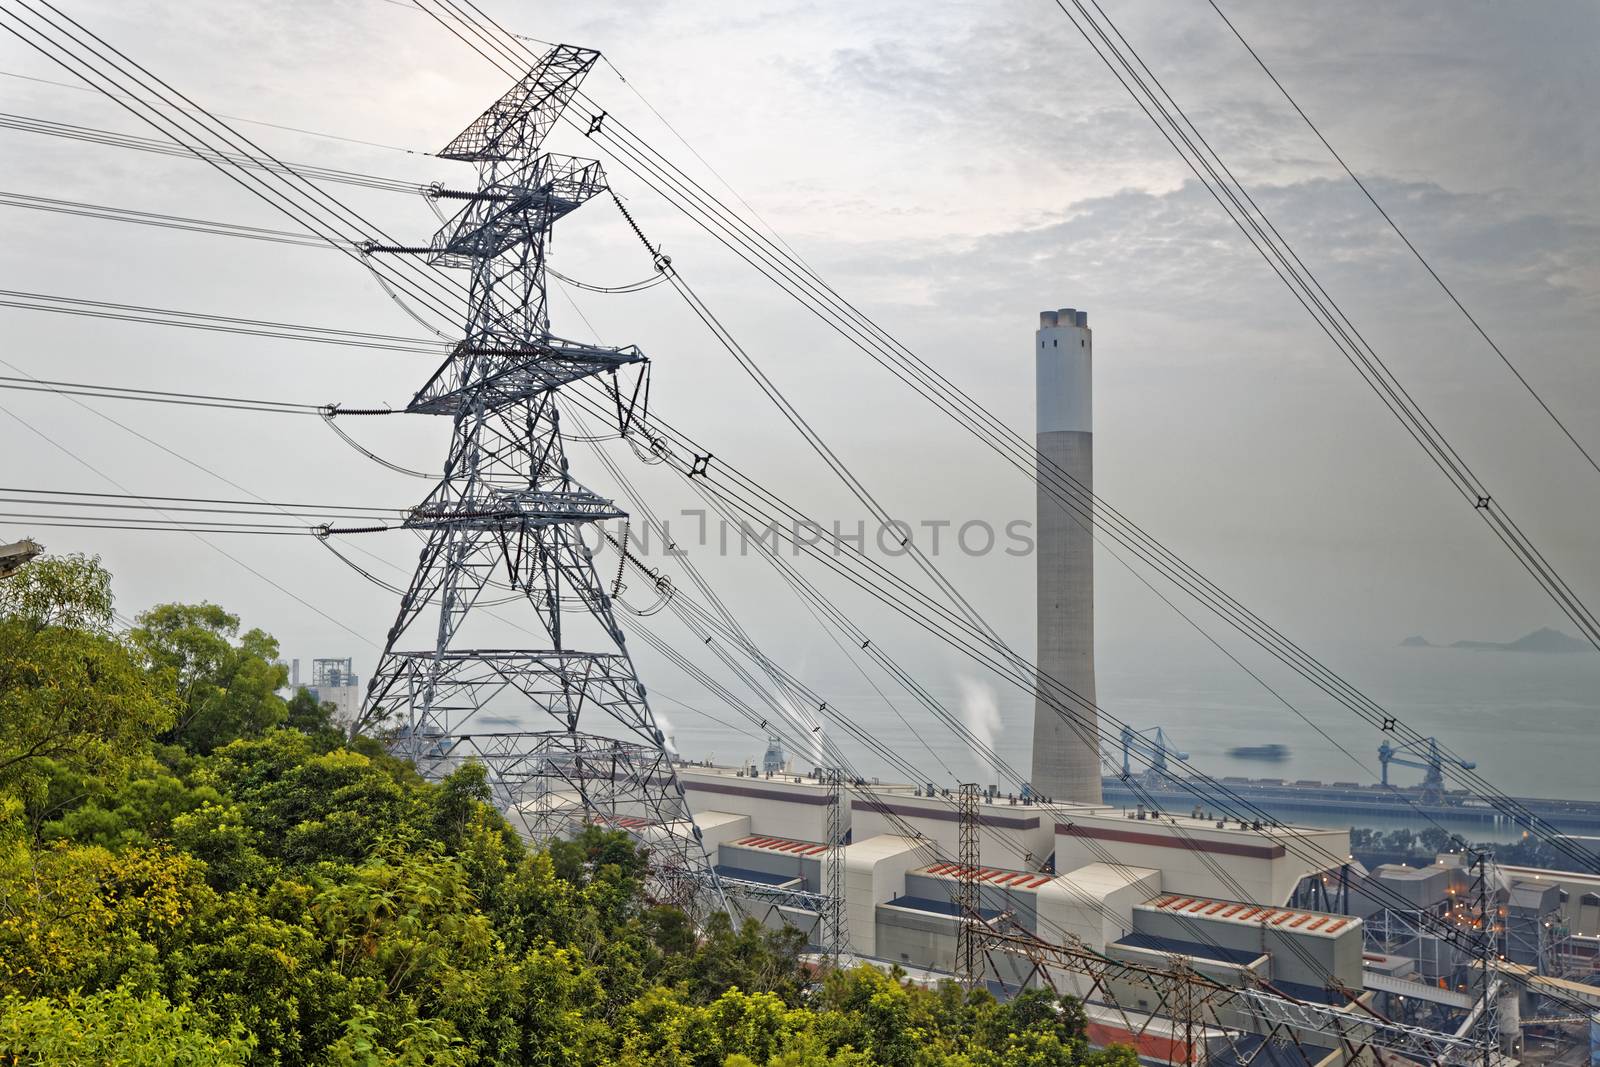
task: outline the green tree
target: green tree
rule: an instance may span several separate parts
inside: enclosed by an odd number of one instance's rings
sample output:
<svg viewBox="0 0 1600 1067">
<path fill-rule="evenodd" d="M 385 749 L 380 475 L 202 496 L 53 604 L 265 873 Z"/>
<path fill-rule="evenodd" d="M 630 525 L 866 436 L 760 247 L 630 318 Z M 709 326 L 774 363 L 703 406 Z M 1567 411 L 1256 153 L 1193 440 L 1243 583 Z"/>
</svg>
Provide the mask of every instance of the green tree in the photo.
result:
<svg viewBox="0 0 1600 1067">
<path fill-rule="evenodd" d="M 798 1003 L 805 978 L 800 961 L 807 937 L 795 927 L 769 929 L 748 917 L 736 928 L 725 913 L 717 912 L 710 915 L 696 950 L 686 957 L 665 956 L 655 979 L 669 985 L 684 983 L 693 1002 L 708 1003 L 730 988 L 776 992 L 788 1003 Z"/>
<path fill-rule="evenodd" d="M 146 756 L 129 762 L 123 774 L 112 779 L 87 775 L 70 766 L 54 763 L 48 769 L 48 788 L 36 818 L 44 821 L 37 834 L 45 841 L 61 839 L 83 844 L 98 844 L 110 847 L 147 844 L 171 837 L 175 821 L 198 806 L 221 801 L 215 790 L 205 786 L 195 788 L 153 757 Z"/>
<path fill-rule="evenodd" d="M 61 1000 L 12 998 L 0 1003 L 0 1057 L 12 1063 L 104 1065 L 114 1067 L 224 1067 L 246 1064 L 254 1042 L 236 1029 L 218 1034 L 192 1007 L 171 1004 L 159 994 L 138 995 L 120 988 L 88 995 L 72 992 Z"/>
<path fill-rule="evenodd" d="M 1447 851 L 1456 846 L 1457 838 L 1441 827 L 1431 826 L 1423 829 L 1418 836 L 1419 841 L 1424 849 L 1435 855 Z"/>
<path fill-rule="evenodd" d="M 323 883 L 311 903 L 311 919 L 333 947 L 336 967 L 345 974 L 362 973 L 380 978 L 387 994 L 419 989 L 457 970 L 487 961 L 498 948 L 492 925 L 477 909 L 461 865 L 433 850 L 410 852 L 395 850 L 363 864 L 349 877 Z"/>
<path fill-rule="evenodd" d="M 110 575 L 98 558 L 73 554 L 65 556 L 46 556 L 35 559 L 10 578 L 0 583 L 0 616 L 24 622 L 33 628 L 62 627 L 98 633 L 108 630 L 113 620 L 113 599 Z"/>
<path fill-rule="evenodd" d="M 1070 996 L 1058 996 L 1047 990 L 1036 988 L 1022 991 L 1007 1005 L 1018 1029 L 1052 1034 L 1059 1042 L 1065 1044 L 1084 1040 L 1087 1029 L 1087 1017 L 1081 1002 Z"/>
<path fill-rule="evenodd" d="M 491 800 L 487 769 L 474 759 L 464 764 L 445 777 L 440 783 L 434 801 L 433 835 L 452 849 L 459 847 L 471 823 Z"/>
<path fill-rule="evenodd" d="M 471 1062 L 470 1052 L 448 1024 L 435 1020 L 412 1020 L 405 1024 L 402 1034 L 391 1047 L 385 1045 L 374 1011 L 359 1007 L 355 1014 L 346 1021 L 344 1034 L 328 1050 L 326 1062 L 330 1067 L 464 1067 Z"/>
<path fill-rule="evenodd" d="M 337 708 L 332 702 L 319 701 L 307 687 L 301 686 L 296 689 L 286 703 L 283 725 L 313 736 L 331 734 L 335 745 L 342 735 L 335 726 L 333 721 Z"/>
<path fill-rule="evenodd" d="M 238 738 L 257 736 L 286 719 L 289 707 L 275 692 L 288 682 L 287 668 L 277 662 L 278 642 L 259 629 L 252 629 L 234 639 L 240 629 L 238 617 L 211 603 L 160 605 L 140 615 L 130 637 L 154 669 L 172 678 L 178 692 L 180 712 L 168 739 L 196 752 L 206 754 Z"/>
<path fill-rule="evenodd" d="M 948 982 L 930 991 L 868 966 L 830 974 L 819 984 L 802 959 L 805 935 L 715 914 L 701 927 L 680 910 L 650 901 L 650 855 L 625 834 L 593 824 L 545 850 L 531 850 L 493 804 L 489 774 L 472 762 L 434 784 L 369 740 L 342 744 L 325 707 L 302 691 L 283 702 L 276 643 L 214 605 L 163 605 L 145 614 L 126 641 L 112 635 L 108 578 L 93 560 L 64 560 L 4 599 L 0 628 L 0 741 L 9 763 L 0 764 L 0 1061 L 103 1064 L 272 1064 L 284 1067 L 460 1067 L 493 1064 L 580 1067 L 1137 1067 L 1129 1049 L 1088 1050 L 1081 1004 L 1034 990 L 1006 1003 Z"/>
<path fill-rule="evenodd" d="M 1384 837 L 1384 843 L 1388 848 L 1398 852 L 1409 854 L 1413 849 L 1416 843 L 1416 835 L 1412 830 L 1405 828 L 1399 828 L 1389 831 Z"/>
<path fill-rule="evenodd" d="M 76 556 L 35 560 L 0 586 L 0 785 L 37 802 L 47 761 L 55 761 L 87 774 L 113 773 L 144 750 L 151 735 L 172 725 L 175 709 L 170 687 L 146 674 L 128 647 L 108 632 L 112 609 L 109 576 L 97 560 Z"/>
<path fill-rule="evenodd" d="M 405 772 L 388 756 L 371 757 L 343 749 L 319 753 L 308 737 L 291 730 L 275 730 L 258 739 L 238 740 L 215 753 L 202 772 L 203 780 L 239 802 L 244 820 L 257 834 L 264 853 L 297 867 L 332 861 L 360 863 L 385 841 L 403 840 L 419 844 L 427 835 L 430 791 L 413 772 Z"/>
</svg>

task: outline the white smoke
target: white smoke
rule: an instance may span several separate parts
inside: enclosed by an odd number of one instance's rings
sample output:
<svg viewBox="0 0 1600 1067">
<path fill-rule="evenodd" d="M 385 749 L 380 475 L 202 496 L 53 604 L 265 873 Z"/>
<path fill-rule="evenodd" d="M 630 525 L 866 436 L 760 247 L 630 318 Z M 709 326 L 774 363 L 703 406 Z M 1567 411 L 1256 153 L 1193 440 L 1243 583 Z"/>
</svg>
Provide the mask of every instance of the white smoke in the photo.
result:
<svg viewBox="0 0 1600 1067">
<path fill-rule="evenodd" d="M 991 686 L 977 678 L 961 675 L 956 678 L 961 694 L 961 714 L 967 728 L 987 751 L 995 751 L 998 732 L 1003 724 L 995 693 Z M 976 752 L 974 756 L 980 779 L 991 770 L 989 758 Z"/>
<path fill-rule="evenodd" d="M 791 724 L 791 732 L 798 735 L 800 750 L 789 753 L 796 766 L 804 768 L 808 766 L 821 767 L 831 766 L 835 761 L 827 756 L 826 743 L 826 730 L 823 720 L 816 714 L 801 711 L 788 699 L 786 694 L 779 694 L 779 699 Z"/>
<path fill-rule="evenodd" d="M 679 754 L 676 748 L 674 736 L 674 727 L 668 718 L 657 708 L 651 708 L 655 724 L 665 738 L 665 746 L 669 756 L 675 757 Z"/>
</svg>

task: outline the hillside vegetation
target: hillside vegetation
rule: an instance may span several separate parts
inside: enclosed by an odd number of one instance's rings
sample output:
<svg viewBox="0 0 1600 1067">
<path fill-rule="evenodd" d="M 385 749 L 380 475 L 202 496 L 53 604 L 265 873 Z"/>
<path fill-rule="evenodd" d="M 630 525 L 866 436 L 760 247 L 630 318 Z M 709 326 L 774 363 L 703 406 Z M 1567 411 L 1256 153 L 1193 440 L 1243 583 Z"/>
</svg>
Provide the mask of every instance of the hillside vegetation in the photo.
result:
<svg viewBox="0 0 1600 1067">
<path fill-rule="evenodd" d="M 316 1064 L 330 1067 L 637 1064 L 664 1067 L 971 1065 L 975 1067 L 1135 1067 L 1130 1051 L 1089 1051 L 1080 1007 L 1035 991 L 1004 1005 L 983 993 L 916 989 L 869 967 L 812 980 L 795 936 L 717 919 L 697 933 L 681 913 L 645 899 L 645 859 L 623 836 L 594 829 L 542 852 L 529 849 L 489 802 L 483 769 L 473 764 L 432 785 L 368 740 L 349 745 L 304 690 L 285 701 L 276 641 L 213 604 L 156 606 L 124 633 L 114 630 L 110 575 L 92 558 L 42 558 L 0 585 L 0 1063 L 114 1065 Z"/>
</svg>

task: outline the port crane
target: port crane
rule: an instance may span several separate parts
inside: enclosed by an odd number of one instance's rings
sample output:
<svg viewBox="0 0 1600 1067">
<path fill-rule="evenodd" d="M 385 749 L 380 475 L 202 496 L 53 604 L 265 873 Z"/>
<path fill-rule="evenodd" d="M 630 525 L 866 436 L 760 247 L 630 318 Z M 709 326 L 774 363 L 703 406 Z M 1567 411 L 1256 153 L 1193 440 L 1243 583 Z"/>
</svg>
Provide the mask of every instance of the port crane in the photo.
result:
<svg viewBox="0 0 1600 1067">
<path fill-rule="evenodd" d="M 1122 777 L 1125 782 L 1137 777 L 1147 786 L 1162 784 L 1168 773 L 1168 760 L 1186 761 L 1190 758 L 1187 753 L 1178 751 L 1168 743 L 1163 730 L 1159 726 L 1136 732 L 1129 724 L 1121 728 L 1120 741 L 1122 756 Z M 1132 769 L 1132 756 L 1136 751 L 1149 757 L 1148 769 L 1136 775 Z"/>
<path fill-rule="evenodd" d="M 1454 769 L 1473 770 L 1476 762 L 1445 757 L 1441 754 L 1436 738 L 1429 737 L 1417 742 L 1396 746 L 1384 741 L 1379 747 L 1378 753 L 1381 765 L 1381 785 L 1389 787 L 1389 768 L 1391 764 L 1424 770 L 1425 776 L 1421 786 L 1421 799 L 1424 803 L 1441 804 L 1445 795 L 1444 768 L 1447 763 Z"/>
</svg>

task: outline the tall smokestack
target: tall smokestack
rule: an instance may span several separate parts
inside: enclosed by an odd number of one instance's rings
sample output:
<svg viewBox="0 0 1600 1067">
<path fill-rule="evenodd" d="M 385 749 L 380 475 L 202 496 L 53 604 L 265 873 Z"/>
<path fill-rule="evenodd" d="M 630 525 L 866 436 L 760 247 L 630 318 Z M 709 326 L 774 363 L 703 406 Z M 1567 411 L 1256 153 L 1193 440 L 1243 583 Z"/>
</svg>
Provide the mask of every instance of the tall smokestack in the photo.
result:
<svg viewBox="0 0 1600 1067">
<path fill-rule="evenodd" d="M 1102 798 L 1097 715 L 1080 702 L 1095 703 L 1093 557 L 1092 527 L 1088 520 L 1067 510 L 1045 486 L 1065 481 L 1062 471 L 1088 490 L 1093 490 L 1092 410 L 1092 335 L 1083 310 L 1042 311 L 1036 338 L 1036 398 L 1039 481 L 1037 500 L 1037 657 L 1040 697 L 1036 698 L 1031 784 L 1035 793 L 1059 801 L 1100 804 Z"/>
</svg>

